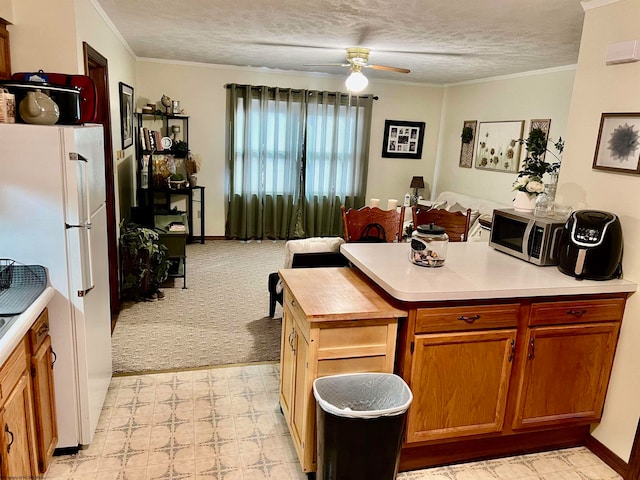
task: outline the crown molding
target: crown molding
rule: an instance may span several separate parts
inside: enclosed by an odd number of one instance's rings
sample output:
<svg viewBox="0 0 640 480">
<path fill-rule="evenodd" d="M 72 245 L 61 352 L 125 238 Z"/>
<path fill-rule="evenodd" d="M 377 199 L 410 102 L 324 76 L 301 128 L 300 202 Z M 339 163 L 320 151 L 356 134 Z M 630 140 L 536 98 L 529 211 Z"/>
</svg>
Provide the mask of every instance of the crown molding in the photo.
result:
<svg viewBox="0 0 640 480">
<path fill-rule="evenodd" d="M 102 17 L 107 26 L 124 47 L 135 60 L 137 58 L 135 54 L 124 38 L 96 0 L 88 0 L 96 10 L 98 14 Z"/>
<path fill-rule="evenodd" d="M 472 80 L 460 82 L 446 84 L 443 86 L 448 87 L 474 84 L 513 79 L 518 78 L 548 74 L 565 71 L 576 70 L 577 66 L 575 63 L 571 65 L 561 66 L 518 73 L 500 76 Z"/>
<path fill-rule="evenodd" d="M 616 3 L 618 3 L 623 0 L 584 0 L 580 2 L 583 9 L 585 11 L 601 7 L 610 5 Z"/>
</svg>

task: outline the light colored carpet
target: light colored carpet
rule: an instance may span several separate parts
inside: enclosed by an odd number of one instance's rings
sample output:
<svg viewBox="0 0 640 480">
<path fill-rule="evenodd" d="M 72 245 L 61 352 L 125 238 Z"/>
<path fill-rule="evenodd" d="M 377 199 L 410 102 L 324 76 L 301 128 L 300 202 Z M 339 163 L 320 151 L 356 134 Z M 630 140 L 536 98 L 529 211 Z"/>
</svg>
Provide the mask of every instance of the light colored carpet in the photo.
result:
<svg viewBox="0 0 640 480">
<path fill-rule="evenodd" d="M 166 298 L 156 301 L 124 304 L 112 336 L 113 373 L 134 373 L 244 363 L 279 361 L 281 318 L 271 319 L 268 315 L 268 275 L 284 265 L 284 241 L 241 242 L 230 240 L 210 240 L 203 244 L 187 244 L 187 289 L 182 289 L 182 279 L 176 279 L 172 288 L 161 288 Z M 281 317 L 282 308 L 278 305 L 275 317 Z"/>
</svg>

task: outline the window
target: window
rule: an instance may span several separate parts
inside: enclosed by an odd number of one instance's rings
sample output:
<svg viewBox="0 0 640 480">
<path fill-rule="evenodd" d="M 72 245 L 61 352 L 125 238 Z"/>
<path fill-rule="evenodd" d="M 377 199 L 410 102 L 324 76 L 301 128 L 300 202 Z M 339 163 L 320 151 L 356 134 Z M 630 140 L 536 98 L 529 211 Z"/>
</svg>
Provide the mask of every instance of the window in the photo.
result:
<svg viewBox="0 0 640 480">
<path fill-rule="evenodd" d="M 368 158 L 369 133 L 372 105 L 372 96 L 354 97 L 339 93 L 231 85 L 229 92 L 228 198 L 227 236 L 247 238 L 307 236 L 318 229 L 326 234 L 336 234 L 335 211 L 343 204 L 354 202 L 364 196 Z M 318 224 L 318 213 L 326 218 L 326 222 Z M 239 229 L 229 228 L 239 224 Z M 264 228 L 267 223 L 273 228 Z"/>
</svg>

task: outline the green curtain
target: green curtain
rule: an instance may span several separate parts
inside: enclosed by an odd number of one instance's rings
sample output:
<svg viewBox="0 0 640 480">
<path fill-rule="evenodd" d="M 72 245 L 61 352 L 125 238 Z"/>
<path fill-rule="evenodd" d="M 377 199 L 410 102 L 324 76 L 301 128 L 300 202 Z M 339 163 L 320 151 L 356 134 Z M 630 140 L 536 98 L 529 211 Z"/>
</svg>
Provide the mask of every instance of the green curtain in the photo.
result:
<svg viewBox="0 0 640 480">
<path fill-rule="evenodd" d="M 228 86 L 227 205 L 226 237 L 239 239 L 262 238 L 283 239 L 342 235 L 341 204 L 354 208 L 364 205 L 368 159 L 368 152 L 373 96 L 354 97 L 338 92 L 324 92 L 232 84 Z"/>
</svg>

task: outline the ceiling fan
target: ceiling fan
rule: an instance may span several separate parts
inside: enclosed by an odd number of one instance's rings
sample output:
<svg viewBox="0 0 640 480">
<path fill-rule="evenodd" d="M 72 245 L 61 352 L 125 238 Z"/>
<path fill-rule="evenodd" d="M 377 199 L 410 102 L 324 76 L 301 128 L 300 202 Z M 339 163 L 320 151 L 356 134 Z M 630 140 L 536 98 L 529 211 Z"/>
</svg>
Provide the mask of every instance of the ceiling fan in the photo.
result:
<svg viewBox="0 0 640 480">
<path fill-rule="evenodd" d="M 307 64 L 304 66 L 337 66 L 350 67 L 350 73 L 346 81 L 346 84 L 350 91 L 358 92 L 364 89 L 368 85 L 368 80 L 362 72 L 362 68 L 369 68 L 377 70 L 381 70 L 408 74 L 411 70 L 404 68 L 380 65 L 372 65 L 368 64 L 370 49 L 363 47 L 350 47 L 346 49 L 346 61 L 349 63 L 329 64 Z"/>
</svg>

